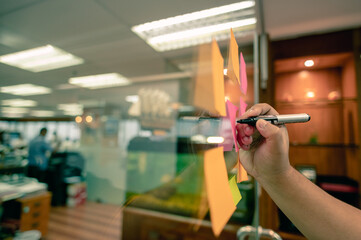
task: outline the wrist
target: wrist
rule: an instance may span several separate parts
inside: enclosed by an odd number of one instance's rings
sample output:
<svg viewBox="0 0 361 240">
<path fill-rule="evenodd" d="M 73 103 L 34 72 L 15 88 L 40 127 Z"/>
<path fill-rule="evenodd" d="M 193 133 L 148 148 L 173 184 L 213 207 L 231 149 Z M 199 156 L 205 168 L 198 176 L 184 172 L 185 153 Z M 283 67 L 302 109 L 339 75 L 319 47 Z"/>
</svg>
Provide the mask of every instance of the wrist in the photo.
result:
<svg viewBox="0 0 361 240">
<path fill-rule="evenodd" d="M 255 176 L 256 179 L 262 186 L 267 185 L 271 185 L 280 184 L 281 182 L 288 181 L 294 174 L 296 170 L 289 164 L 286 166 L 281 170 L 275 171 L 271 174 L 259 174 L 256 178 Z"/>
</svg>

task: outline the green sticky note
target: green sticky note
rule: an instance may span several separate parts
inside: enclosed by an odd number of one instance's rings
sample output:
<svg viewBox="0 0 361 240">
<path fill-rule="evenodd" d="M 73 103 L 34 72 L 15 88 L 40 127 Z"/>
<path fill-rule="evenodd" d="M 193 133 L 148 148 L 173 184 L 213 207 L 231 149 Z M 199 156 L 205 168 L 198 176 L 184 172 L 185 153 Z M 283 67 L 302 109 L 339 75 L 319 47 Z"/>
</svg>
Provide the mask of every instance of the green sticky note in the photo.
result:
<svg viewBox="0 0 361 240">
<path fill-rule="evenodd" d="M 234 176 L 229 180 L 229 184 L 231 191 L 234 203 L 235 203 L 236 206 L 238 203 L 242 198 L 241 194 L 237 185 L 235 176 Z"/>
</svg>

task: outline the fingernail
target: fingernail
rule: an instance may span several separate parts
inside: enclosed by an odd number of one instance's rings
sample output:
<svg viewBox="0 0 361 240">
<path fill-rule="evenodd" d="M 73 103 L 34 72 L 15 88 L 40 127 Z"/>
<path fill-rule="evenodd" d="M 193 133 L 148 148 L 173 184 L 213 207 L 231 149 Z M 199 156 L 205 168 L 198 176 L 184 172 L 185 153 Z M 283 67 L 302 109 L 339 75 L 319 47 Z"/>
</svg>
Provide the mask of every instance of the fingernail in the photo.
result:
<svg viewBox="0 0 361 240">
<path fill-rule="evenodd" d="M 248 141 L 249 139 L 249 137 L 248 136 L 244 136 L 243 139 L 243 141 Z"/>
</svg>

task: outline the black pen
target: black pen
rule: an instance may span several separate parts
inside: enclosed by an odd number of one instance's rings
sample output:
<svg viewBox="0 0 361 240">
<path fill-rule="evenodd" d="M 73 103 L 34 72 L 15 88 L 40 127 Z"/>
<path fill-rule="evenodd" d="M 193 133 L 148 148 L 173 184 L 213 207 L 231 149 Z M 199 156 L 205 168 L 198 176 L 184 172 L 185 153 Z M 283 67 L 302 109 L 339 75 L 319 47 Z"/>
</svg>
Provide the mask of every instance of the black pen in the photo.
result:
<svg viewBox="0 0 361 240">
<path fill-rule="evenodd" d="M 245 119 L 238 120 L 237 123 L 246 124 L 250 125 L 255 126 L 257 120 L 262 119 L 270 122 L 275 125 L 279 125 L 289 123 L 296 123 L 307 122 L 311 119 L 309 115 L 305 113 L 300 113 L 302 114 L 295 114 L 275 115 L 262 115 Z"/>
</svg>

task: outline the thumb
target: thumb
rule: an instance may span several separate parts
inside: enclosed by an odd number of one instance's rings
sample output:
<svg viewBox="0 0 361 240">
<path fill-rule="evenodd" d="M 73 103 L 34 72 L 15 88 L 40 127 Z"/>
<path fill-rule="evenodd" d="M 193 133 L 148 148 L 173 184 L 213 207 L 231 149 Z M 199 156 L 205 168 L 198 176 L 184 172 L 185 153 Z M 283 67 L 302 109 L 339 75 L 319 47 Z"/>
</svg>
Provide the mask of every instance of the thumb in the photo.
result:
<svg viewBox="0 0 361 240">
<path fill-rule="evenodd" d="M 257 121 L 256 124 L 257 129 L 264 138 L 269 139 L 273 137 L 279 131 L 279 127 L 276 126 L 270 123 L 269 122 L 262 119 L 261 119 Z"/>
</svg>

